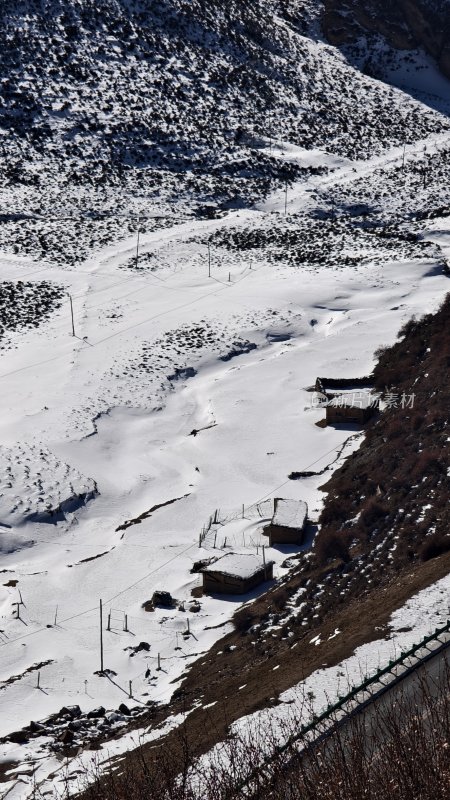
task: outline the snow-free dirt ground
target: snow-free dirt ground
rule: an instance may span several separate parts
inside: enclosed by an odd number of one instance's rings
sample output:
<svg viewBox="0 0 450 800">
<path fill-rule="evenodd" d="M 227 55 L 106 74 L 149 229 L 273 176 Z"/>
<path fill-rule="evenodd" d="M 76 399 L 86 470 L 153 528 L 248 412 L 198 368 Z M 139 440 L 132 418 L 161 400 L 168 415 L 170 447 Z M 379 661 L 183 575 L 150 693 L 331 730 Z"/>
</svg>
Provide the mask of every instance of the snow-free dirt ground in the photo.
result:
<svg viewBox="0 0 450 800">
<path fill-rule="evenodd" d="M 263 541 L 264 501 L 278 496 L 306 500 L 313 522 L 320 510 L 323 475 L 290 482 L 291 471 L 320 471 L 355 448 L 361 435 L 357 430 L 317 427 L 324 413 L 313 406 L 310 389 L 317 376 L 355 377 L 370 374 L 376 348 L 394 341 L 400 326 L 412 315 L 435 310 L 449 286 L 442 269 L 444 253 L 450 250 L 450 225 L 445 218 L 427 224 L 431 245 L 404 253 L 377 244 L 376 254 L 360 234 L 346 234 L 345 251 L 334 244 L 334 258 L 291 259 L 273 255 L 273 243 L 243 250 L 229 246 L 229 239 L 243 231 L 304 231 L 306 248 L 309 230 L 303 216 L 320 205 L 323 188 L 350 193 L 357 181 L 369 181 L 379 168 L 394 170 L 402 163 L 403 152 L 397 148 L 371 161 L 347 163 L 319 151 L 312 155 L 296 149 L 289 157 L 332 169 L 325 179 L 318 175 L 289 189 L 286 219 L 282 191 L 253 210 L 230 212 L 220 220 L 183 222 L 141 235 L 139 262 L 145 269 L 135 271 L 136 235 L 98 251 L 74 269 L 4 255 L 0 260 L 4 281 L 39 279 L 63 288 L 72 296 L 76 337 L 72 336 L 68 296 L 35 327 L 6 332 L 7 345 L 0 358 L 1 458 L 5 464 L 0 496 L 0 702 L 0 738 L 67 705 L 78 704 L 84 712 L 101 705 L 115 710 L 132 689 L 133 705 L 168 700 L 190 662 L 221 636 L 242 598 L 203 597 L 193 606 L 192 590 L 200 586 L 200 575 L 190 572 L 194 561 L 214 555 L 214 546 L 234 552 L 255 552 Z M 39 779 L 49 767 L 49 738 L 43 737 L 26 746 L 3 744 L 3 761 L 43 759 Z M 104 603 L 104 628 L 111 613 L 111 631 L 104 630 L 105 667 L 112 671 L 109 677 L 99 677 L 99 599 Z M 155 590 L 168 590 L 185 608 L 143 610 Z M 33 789 L 29 775 L 17 782 L 13 771 L 8 798 L 25 796 Z M 287 548 L 266 550 L 275 563 L 275 578 L 284 573 Z M 199 534 L 217 509 L 222 523 L 199 545 Z M 433 136 L 411 152 L 445 150 L 445 141 Z M 150 649 L 131 655 L 140 642 L 149 643 Z M 208 273 L 208 239 L 211 245 L 211 277 Z"/>
</svg>

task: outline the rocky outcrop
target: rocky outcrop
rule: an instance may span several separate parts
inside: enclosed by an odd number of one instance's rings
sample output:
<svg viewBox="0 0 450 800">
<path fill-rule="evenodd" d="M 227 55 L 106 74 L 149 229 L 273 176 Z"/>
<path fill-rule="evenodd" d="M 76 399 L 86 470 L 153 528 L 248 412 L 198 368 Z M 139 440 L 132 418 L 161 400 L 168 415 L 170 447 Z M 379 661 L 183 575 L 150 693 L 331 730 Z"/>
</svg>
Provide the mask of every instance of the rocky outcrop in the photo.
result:
<svg viewBox="0 0 450 800">
<path fill-rule="evenodd" d="M 0 739 L 0 744 L 7 742 L 18 744 L 26 744 L 31 740 L 46 737 L 50 750 L 58 752 L 66 752 L 73 747 L 77 748 L 90 745 L 94 742 L 108 740 L 114 737 L 118 731 L 124 728 L 135 720 L 148 716 L 154 704 L 150 700 L 147 705 L 140 705 L 129 707 L 123 702 L 117 710 L 107 711 L 103 706 L 94 709 L 84 714 L 78 705 L 65 706 L 55 713 L 40 721 L 31 721 L 29 725 L 23 728 L 12 732 L 7 736 Z"/>
<path fill-rule="evenodd" d="M 379 34 L 385 38 L 389 45 L 396 49 L 407 50 L 422 47 L 434 58 L 443 74 L 450 79 L 450 7 L 436 0 L 398 0 L 394 3 L 390 0 L 326 0 L 323 18 L 323 30 L 330 43 L 339 46 L 354 43 L 363 31 L 370 34 Z"/>
</svg>

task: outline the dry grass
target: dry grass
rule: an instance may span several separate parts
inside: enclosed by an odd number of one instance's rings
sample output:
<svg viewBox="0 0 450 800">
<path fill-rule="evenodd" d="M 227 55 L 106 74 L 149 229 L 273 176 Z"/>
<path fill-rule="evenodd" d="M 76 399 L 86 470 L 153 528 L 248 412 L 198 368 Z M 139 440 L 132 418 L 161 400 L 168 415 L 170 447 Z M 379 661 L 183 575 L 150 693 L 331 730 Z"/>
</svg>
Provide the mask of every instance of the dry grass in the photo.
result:
<svg viewBox="0 0 450 800">
<path fill-rule="evenodd" d="M 444 661 L 439 673 L 431 679 L 425 670 L 419 671 L 408 687 L 396 688 L 391 697 L 376 700 L 368 710 L 332 727 L 325 737 L 312 743 L 300 735 L 300 714 L 305 708 L 297 707 L 278 729 L 268 721 L 252 723 L 249 728 L 228 738 L 206 759 L 196 759 L 196 743 L 187 725 L 182 726 L 171 741 L 155 747 L 151 752 L 139 747 L 133 762 L 127 761 L 119 771 L 113 766 L 101 777 L 96 765 L 75 786 L 67 782 L 59 798 L 65 800 L 73 797 L 83 787 L 85 800 L 240 800 L 245 797 L 251 800 L 447 800 L 450 790 L 450 668 Z"/>
</svg>

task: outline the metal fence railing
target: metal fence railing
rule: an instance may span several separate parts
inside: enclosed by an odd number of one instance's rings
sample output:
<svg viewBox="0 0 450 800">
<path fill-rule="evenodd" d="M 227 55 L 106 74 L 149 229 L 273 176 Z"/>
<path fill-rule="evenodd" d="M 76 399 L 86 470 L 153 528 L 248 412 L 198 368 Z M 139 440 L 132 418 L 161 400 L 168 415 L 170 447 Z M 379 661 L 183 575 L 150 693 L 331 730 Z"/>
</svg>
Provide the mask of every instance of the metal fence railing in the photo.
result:
<svg viewBox="0 0 450 800">
<path fill-rule="evenodd" d="M 309 723 L 302 725 L 298 731 L 292 735 L 259 765 L 255 767 L 242 783 L 240 789 L 250 787 L 257 777 L 273 763 L 275 759 L 304 739 L 305 747 L 309 747 L 333 733 L 338 727 L 343 725 L 351 716 L 374 702 L 381 694 L 390 690 L 395 685 L 450 645 L 450 639 L 445 642 L 439 642 L 440 636 L 450 632 L 450 619 L 446 624 L 425 637 L 418 643 L 401 653 L 398 658 L 392 660 L 384 667 L 379 669 L 371 676 L 366 678 L 358 685 L 352 688 L 335 702 L 330 704 L 320 714 L 314 715 Z M 380 684 L 383 677 L 394 672 L 396 667 L 404 665 L 407 660 L 417 656 L 417 661 L 414 665 L 410 665 L 401 675 L 394 675 L 394 681 L 388 684 L 382 684 L 377 691 L 368 698 L 361 699 L 359 703 L 348 711 L 345 707 L 356 700 L 359 695 Z M 433 642 L 438 642 L 440 646 L 420 657 L 416 654 Z M 345 713 L 338 721 L 335 716 L 340 712 Z M 331 723 L 327 729 L 327 723 Z"/>
</svg>

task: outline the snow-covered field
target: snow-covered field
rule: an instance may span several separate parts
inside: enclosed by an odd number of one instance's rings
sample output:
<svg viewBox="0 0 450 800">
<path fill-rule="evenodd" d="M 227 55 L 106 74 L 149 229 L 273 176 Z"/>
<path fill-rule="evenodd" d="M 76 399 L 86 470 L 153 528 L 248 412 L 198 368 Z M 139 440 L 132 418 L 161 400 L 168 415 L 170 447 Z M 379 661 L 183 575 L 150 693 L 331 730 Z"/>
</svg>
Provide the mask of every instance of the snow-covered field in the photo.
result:
<svg viewBox="0 0 450 800">
<path fill-rule="evenodd" d="M 0 261 L 4 281 L 38 278 L 64 287 L 73 299 L 76 337 L 72 336 L 69 298 L 36 328 L 7 333 L 8 347 L 0 354 L 1 460 L 4 466 L 0 499 L 0 737 L 75 703 L 85 712 L 101 705 L 114 710 L 128 697 L 130 680 L 134 705 L 168 700 L 189 664 L 223 634 L 242 597 L 203 597 L 194 602 L 191 591 L 201 585 L 199 573 L 190 573 L 194 562 L 220 552 L 254 553 L 266 539 L 261 532 L 272 507 L 257 505 L 277 497 L 306 500 L 313 521 L 320 511 L 323 475 L 290 482 L 289 473 L 334 466 L 359 443 L 354 430 L 317 427 L 324 413 L 313 406 L 311 391 L 317 376 L 354 377 L 370 373 L 376 348 L 393 342 L 402 323 L 412 315 L 435 310 L 449 287 L 438 254 L 404 260 L 363 257 L 357 246 L 352 264 L 296 265 L 287 260 L 213 244 L 208 275 L 208 240 L 218 233 L 284 225 L 295 229 L 295 217 L 284 219 L 284 194 L 279 192 L 255 210 L 229 212 L 223 219 L 184 222 L 140 235 L 138 271 L 130 268 L 136 255 L 136 235 L 98 251 L 74 269 L 3 256 Z M 389 164 L 393 168 L 404 156 L 398 147 L 381 158 L 350 164 L 318 152 L 291 151 L 290 157 L 302 164 L 329 165 L 330 175 L 314 177 L 289 189 L 288 211 L 301 215 L 315 207 L 324 185 L 341 189 Z M 38 778 L 54 763 L 47 758 L 49 740 L 45 736 L 27 745 L 3 744 L 3 761 L 44 759 Z M 450 253 L 450 225 L 446 219 L 433 223 L 430 240 Z M 179 604 L 173 609 L 143 609 L 156 590 L 170 591 Z M 30 775 L 18 781 L 12 771 L 9 798 L 27 796 L 32 787 Z M 99 676 L 99 599 L 104 615 L 104 661 L 110 677 Z M 286 549 L 267 548 L 268 558 L 275 560 L 275 577 L 283 575 Z M 217 509 L 221 521 L 199 546 L 199 534 Z M 415 149 L 443 146 L 435 136 Z M 142 641 L 151 647 L 133 653 Z"/>
</svg>

